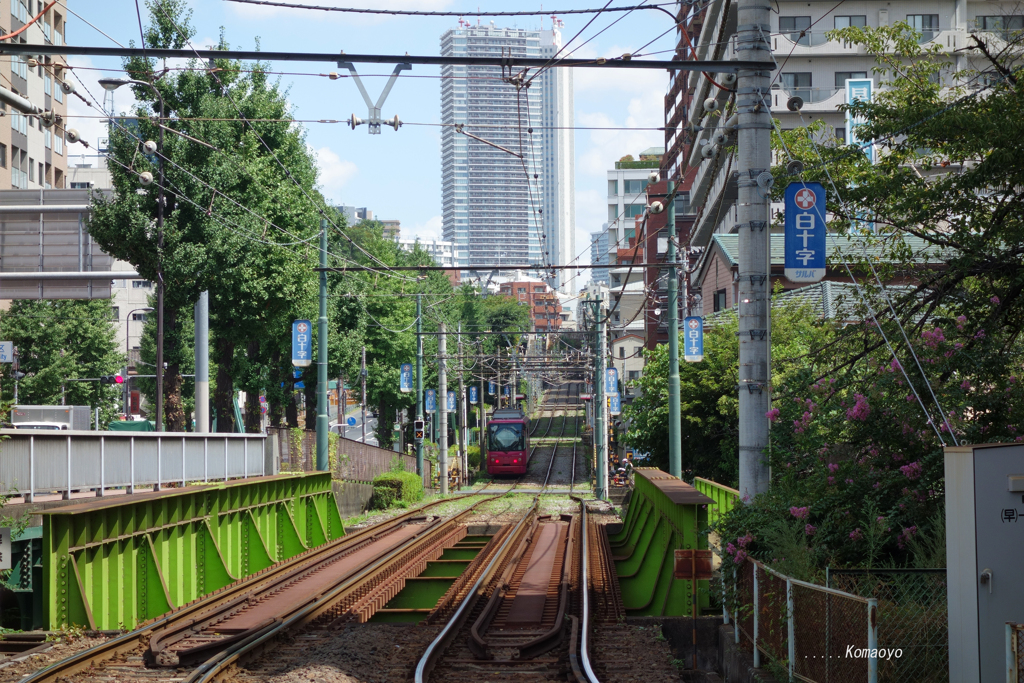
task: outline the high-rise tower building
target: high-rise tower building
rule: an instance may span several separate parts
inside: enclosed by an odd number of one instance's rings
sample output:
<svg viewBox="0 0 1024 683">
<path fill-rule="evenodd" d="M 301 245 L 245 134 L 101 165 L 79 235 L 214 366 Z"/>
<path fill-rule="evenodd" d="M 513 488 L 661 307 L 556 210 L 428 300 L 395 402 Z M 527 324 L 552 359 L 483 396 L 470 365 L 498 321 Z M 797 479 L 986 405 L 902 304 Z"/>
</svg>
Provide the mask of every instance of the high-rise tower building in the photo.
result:
<svg viewBox="0 0 1024 683">
<path fill-rule="evenodd" d="M 544 216 L 546 264 L 568 264 L 575 259 L 574 126 L 572 69 L 550 68 L 541 75 L 543 140 Z M 542 58 L 555 58 L 562 46 L 561 21 L 556 19 L 551 31 L 542 31 L 540 49 Z M 548 284 L 562 291 L 571 276 L 571 271 L 558 270 Z"/>
<path fill-rule="evenodd" d="M 456 246 L 460 268 L 467 269 L 498 265 L 553 264 L 566 263 L 573 258 L 574 209 L 573 178 L 572 95 L 571 73 L 558 69 L 546 70 L 528 87 L 518 87 L 502 79 L 519 73 L 502 73 L 502 67 L 446 65 L 442 67 L 441 108 L 442 112 L 443 238 Z M 562 43 L 557 26 L 550 31 L 498 28 L 494 24 L 476 25 L 460 21 L 459 28 L 447 31 L 441 38 L 441 56 L 448 57 L 500 56 L 531 57 L 555 56 Z M 494 145 L 465 136 L 455 128 L 456 123 Z M 551 285 L 560 286 L 567 275 L 552 281 Z"/>
</svg>

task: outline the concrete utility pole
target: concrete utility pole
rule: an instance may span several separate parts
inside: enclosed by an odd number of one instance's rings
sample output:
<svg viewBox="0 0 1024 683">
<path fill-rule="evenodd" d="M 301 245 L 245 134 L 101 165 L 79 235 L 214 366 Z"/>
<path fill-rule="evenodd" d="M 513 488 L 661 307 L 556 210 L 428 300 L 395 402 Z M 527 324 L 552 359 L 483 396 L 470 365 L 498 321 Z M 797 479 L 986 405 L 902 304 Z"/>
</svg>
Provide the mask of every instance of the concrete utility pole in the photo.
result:
<svg viewBox="0 0 1024 683">
<path fill-rule="evenodd" d="M 676 264 L 677 258 L 675 215 L 674 182 L 668 179 L 666 190 L 668 239 L 668 256 L 669 270 L 667 287 L 669 372 L 668 379 L 669 473 L 678 478 L 682 478 L 681 455 L 681 433 L 679 347 L 678 342 L 679 324 L 678 275 Z"/>
<path fill-rule="evenodd" d="M 329 431 L 328 398 L 328 330 L 327 307 L 327 270 L 321 270 L 320 276 L 318 334 L 317 382 L 316 453 L 316 467 L 318 471 L 329 471 L 328 435 Z M 320 269 L 325 269 L 327 265 L 327 219 L 321 219 L 320 250 Z"/>
<path fill-rule="evenodd" d="M 746 69 L 738 72 L 737 86 L 738 140 L 738 205 L 739 271 L 738 307 L 739 329 L 739 488 L 741 500 L 747 501 L 768 489 L 770 472 L 764 454 L 769 434 L 766 413 L 769 409 L 768 374 L 770 351 L 770 332 L 768 328 L 769 276 L 765 266 L 768 261 L 769 242 L 767 193 L 770 187 L 770 132 L 772 128 L 769 100 L 770 72 Z M 760 0 L 738 0 L 737 17 L 736 58 L 771 61 L 771 48 L 766 37 L 770 32 L 770 5 Z"/>
<path fill-rule="evenodd" d="M 422 329 L 422 295 L 418 293 L 416 299 L 416 332 L 417 336 L 416 375 L 416 420 L 423 421 L 423 394 L 424 390 L 423 383 L 423 352 Z M 416 454 L 417 472 L 422 478 L 424 470 L 423 442 L 419 439 L 416 443 Z"/>
<path fill-rule="evenodd" d="M 437 399 L 439 456 L 438 454 L 440 494 L 448 495 L 448 468 L 447 403 L 446 342 L 445 323 L 439 322 L 438 349 L 438 395 Z"/>
<path fill-rule="evenodd" d="M 606 411 L 604 387 L 605 377 L 605 328 L 606 322 L 602 316 L 601 299 L 599 295 L 594 303 L 596 327 L 597 331 L 597 350 L 595 368 L 594 414 L 595 418 L 594 441 L 596 448 L 596 458 L 597 462 L 596 471 L 597 487 L 595 494 L 598 499 L 602 500 L 606 499 L 608 466 L 607 459 L 607 432 L 605 416 Z"/>
<path fill-rule="evenodd" d="M 458 427 L 461 479 L 464 484 L 468 484 L 467 418 L 466 400 L 463 370 L 463 346 L 461 336 L 461 321 L 458 327 L 457 343 L 459 363 L 458 416 Z"/>
<path fill-rule="evenodd" d="M 204 291 L 200 295 L 194 309 L 195 315 L 194 337 L 195 343 L 195 417 L 196 425 L 194 430 L 198 433 L 208 433 L 210 428 L 209 411 L 209 291 Z"/>
<path fill-rule="evenodd" d="M 366 347 L 362 346 L 361 369 L 362 400 L 361 411 L 362 435 L 362 442 L 366 444 L 366 381 L 367 377 L 366 358 Z M 344 415 L 339 415 L 339 422 L 343 424 L 345 419 Z"/>
</svg>

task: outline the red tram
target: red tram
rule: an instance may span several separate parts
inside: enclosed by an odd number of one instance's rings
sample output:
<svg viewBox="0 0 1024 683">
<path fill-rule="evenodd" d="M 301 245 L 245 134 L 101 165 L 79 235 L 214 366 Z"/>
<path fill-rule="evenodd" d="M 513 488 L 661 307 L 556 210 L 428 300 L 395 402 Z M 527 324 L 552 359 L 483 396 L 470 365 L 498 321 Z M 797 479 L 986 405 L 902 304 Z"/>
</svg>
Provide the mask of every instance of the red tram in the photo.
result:
<svg viewBox="0 0 1024 683">
<path fill-rule="evenodd" d="M 529 420 L 523 411 L 517 408 L 504 408 L 495 410 L 488 423 L 488 439 L 487 470 L 490 475 L 511 474 L 518 475 L 525 474 L 530 455 Z"/>
</svg>

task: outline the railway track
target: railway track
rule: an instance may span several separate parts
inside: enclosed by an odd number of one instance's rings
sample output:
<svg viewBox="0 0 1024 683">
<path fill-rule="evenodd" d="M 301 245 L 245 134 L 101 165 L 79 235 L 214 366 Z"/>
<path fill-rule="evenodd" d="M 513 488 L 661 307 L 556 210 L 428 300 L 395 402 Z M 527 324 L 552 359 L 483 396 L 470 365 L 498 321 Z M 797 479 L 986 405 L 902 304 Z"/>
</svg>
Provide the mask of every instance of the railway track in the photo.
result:
<svg viewBox="0 0 1024 683">
<path fill-rule="evenodd" d="M 358 619 L 380 607 L 429 562 L 460 541 L 467 531 L 460 521 L 481 504 L 504 494 L 485 497 L 454 516 L 440 517 L 424 514 L 436 502 L 311 550 L 179 608 L 139 628 L 56 663 L 24 679 L 24 683 L 40 683 L 77 678 L 121 680 L 126 677 L 173 683 L 193 683 L 224 680 L 243 658 L 251 658 L 272 647 L 278 638 L 320 619 L 332 624 L 350 617 Z"/>
</svg>

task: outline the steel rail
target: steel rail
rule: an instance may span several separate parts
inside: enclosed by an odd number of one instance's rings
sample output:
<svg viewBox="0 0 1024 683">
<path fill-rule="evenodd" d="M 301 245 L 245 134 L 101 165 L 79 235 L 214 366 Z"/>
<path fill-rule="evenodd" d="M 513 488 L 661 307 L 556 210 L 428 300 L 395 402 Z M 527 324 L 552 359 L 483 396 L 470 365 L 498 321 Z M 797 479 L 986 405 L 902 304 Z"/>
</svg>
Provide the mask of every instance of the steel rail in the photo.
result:
<svg viewBox="0 0 1024 683">
<path fill-rule="evenodd" d="M 183 620 L 193 620 L 202 614 L 216 609 L 249 593 L 262 590 L 276 582 L 281 576 L 312 567 L 337 554 L 392 531 L 406 522 L 421 516 L 424 510 L 447 501 L 439 500 L 406 512 L 377 526 L 372 526 L 311 549 L 259 572 L 239 579 L 229 585 L 182 606 L 134 630 L 52 664 L 25 679 L 20 683 L 41 683 L 72 675 L 138 646 L 142 640 L 160 630 Z M 492 496 L 496 499 L 509 491 Z"/>
<path fill-rule="evenodd" d="M 346 592 L 414 546 L 421 538 L 417 536 L 375 560 L 325 593 L 311 598 L 305 605 L 288 615 L 282 615 L 273 624 L 259 630 L 245 639 L 218 653 L 201 665 L 186 679 L 183 683 L 206 683 L 222 680 L 229 675 L 229 668 L 238 662 L 242 657 L 253 654 L 257 648 L 265 649 L 269 645 L 271 640 L 293 628 L 316 618 L 325 611 L 333 607 L 333 603 Z M 479 505 L 499 497 L 504 493 L 480 501 L 445 521 L 445 523 L 452 523 L 471 512 Z"/>
<path fill-rule="evenodd" d="M 534 498 L 532 506 L 523 516 L 512 531 L 505 538 L 501 546 L 490 561 L 454 614 L 435 639 L 431 642 L 418 662 L 415 670 L 414 683 L 424 683 L 442 653 L 443 649 L 463 625 L 469 614 L 468 607 L 476 602 L 484 582 L 494 570 L 498 562 L 504 555 L 512 539 L 518 536 L 523 526 L 538 508 L 539 496 Z"/>
<path fill-rule="evenodd" d="M 584 674 L 589 680 L 581 683 L 600 683 L 592 667 L 589 656 L 589 634 L 590 622 L 589 581 L 588 570 L 589 572 L 587 509 L 586 502 L 580 499 L 583 535 L 581 576 L 582 610 L 581 635 L 580 643 L 581 657 Z"/>
</svg>

